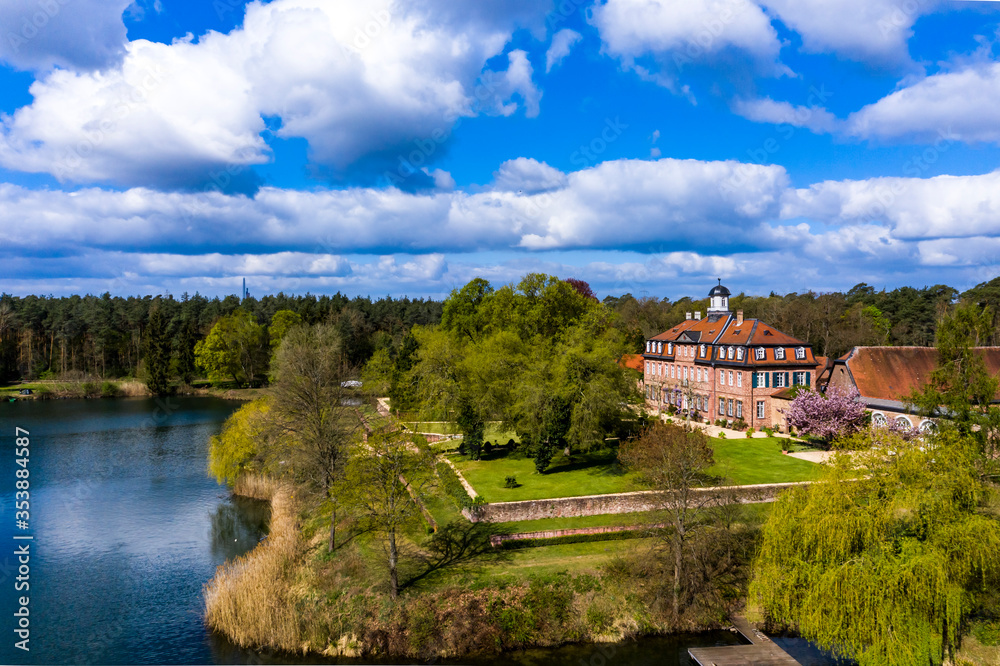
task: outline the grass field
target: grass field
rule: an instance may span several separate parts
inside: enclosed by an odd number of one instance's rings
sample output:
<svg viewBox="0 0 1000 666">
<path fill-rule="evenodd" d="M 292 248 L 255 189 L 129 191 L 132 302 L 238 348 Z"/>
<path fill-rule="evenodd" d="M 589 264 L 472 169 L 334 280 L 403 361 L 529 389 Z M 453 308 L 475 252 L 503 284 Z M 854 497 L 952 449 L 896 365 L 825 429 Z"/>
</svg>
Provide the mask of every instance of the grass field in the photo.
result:
<svg viewBox="0 0 1000 666">
<path fill-rule="evenodd" d="M 487 502 L 517 501 L 627 492 L 644 489 L 635 474 L 623 469 L 617 461 L 616 451 L 611 449 L 598 452 L 574 455 L 569 459 L 561 455 L 557 456 L 545 474 L 536 474 L 533 459 L 504 452 L 475 461 L 454 453 L 449 456 L 469 482 Z M 713 439 L 709 441 L 714 451 L 715 462 L 708 470 L 708 485 L 741 485 L 815 480 L 821 469 L 817 464 L 784 455 L 779 447 L 788 441 L 776 438 L 756 439 Z M 520 485 L 516 488 L 504 488 L 506 476 L 514 476 Z"/>
<path fill-rule="evenodd" d="M 787 441 L 778 438 L 750 439 L 719 439 L 713 438 L 710 443 L 714 451 L 715 463 L 709 468 L 708 473 L 715 478 L 715 483 L 741 485 L 789 482 L 815 480 L 822 468 L 817 464 L 788 456 L 781 453 L 781 444 L 787 445 Z"/>
<path fill-rule="evenodd" d="M 606 450 L 598 452 L 573 455 L 569 460 L 561 454 L 555 457 L 545 474 L 536 473 L 534 459 L 504 452 L 484 457 L 479 461 L 474 461 L 465 456 L 451 454 L 451 459 L 469 482 L 487 502 L 501 502 L 626 492 L 641 489 L 634 473 L 629 473 L 618 464 L 616 450 Z M 516 488 L 504 488 L 506 476 L 514 476 L 520 485 Z"/>
</svg>

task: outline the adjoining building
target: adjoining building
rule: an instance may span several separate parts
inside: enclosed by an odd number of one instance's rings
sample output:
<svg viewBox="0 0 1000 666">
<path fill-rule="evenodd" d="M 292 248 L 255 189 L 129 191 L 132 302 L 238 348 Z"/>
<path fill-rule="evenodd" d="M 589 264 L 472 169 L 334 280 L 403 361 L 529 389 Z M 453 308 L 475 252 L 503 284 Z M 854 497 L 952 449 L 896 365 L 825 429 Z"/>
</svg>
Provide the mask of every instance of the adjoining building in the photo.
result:
<svg viewBox="0 0 1000 666">
<path fill-rule="evenodd" d="M 871 411 L 873 424 L 884 425 L 893 422 L 902 426 L 913 427 L 925 430 L 933 427 L 933 420 L 921 417 L 907 400 L 914 391 L 919 391 L 926 385 L 937 365 L 938 353 L 934 347 L 855 347 L 848 353 L 832 362 L 826 372 L 821 374 L 819 383 L 825 386 L 836 386 L 847 390 L 856 389 L 867 409 Z M 981 355 L 991 376 L 1000 375 L 1000 347 L 976 347 L 973 352 Z M 994 402 L 1000 402 L 1000 393 L 994 397 Z"/>
<path fill-rule="evenodd" d="M 646 341 L 643 357 L 643 387 L 647 408 L 657 413 L 672 407 L 684 411 L 689 410 L 708 420 L 744 421 L 752 428 L 784 428 L 784 417 L 776 408 L 785 404 L 773 398 L 775 394 L 797 385 L 814 386 L 819 371 L 826 366 L 826 358 L 815 358 L 810 344 L 788 335 L 757 319 L 745 319 L 742 311 L 731 312 L 729 306 L 730 291 L 720 281 L 709 293 L 710 305 L 704 319 L 701 312 L 686 313 L 686 321 Z"/>
</svg>

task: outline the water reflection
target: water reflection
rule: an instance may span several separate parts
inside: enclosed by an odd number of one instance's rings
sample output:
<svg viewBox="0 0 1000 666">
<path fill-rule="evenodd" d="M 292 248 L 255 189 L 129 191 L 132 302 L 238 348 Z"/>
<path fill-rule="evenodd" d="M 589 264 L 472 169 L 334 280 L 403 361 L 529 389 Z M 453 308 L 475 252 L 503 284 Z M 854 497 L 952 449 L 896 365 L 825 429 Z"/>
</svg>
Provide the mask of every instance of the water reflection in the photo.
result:
<svg viewBox="0 0 1000 666">
<path fill-rule="evenodd" d="M 231 496 L 221 503 L 211 514 L 210 545 L 213 558 L 217 560 L 229 560 L 245 553 L 259 542 L 266 533 L 270 517 L 270 508 L 267 502 L 241 497 Z"/>
</svg>

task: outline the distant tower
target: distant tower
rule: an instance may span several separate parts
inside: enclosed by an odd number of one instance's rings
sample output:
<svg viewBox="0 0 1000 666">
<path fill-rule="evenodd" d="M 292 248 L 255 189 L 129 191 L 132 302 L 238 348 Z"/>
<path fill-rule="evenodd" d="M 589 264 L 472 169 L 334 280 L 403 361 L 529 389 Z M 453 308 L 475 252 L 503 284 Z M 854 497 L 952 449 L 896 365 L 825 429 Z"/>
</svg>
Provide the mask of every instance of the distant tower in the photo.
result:
<svg viewBox="0 0 1000 666">
<path fill-rule="evenodd" d="M 721 285 L 721 278 L 719 278 L 719 284 L 711 289 L 709 293 L 710 301 L 710 305 L 708 311 L 708 315 L 727 315 L 730 313 L 729 306 L 729 297 L 731 293 L 726 287 Z"/>
<path fill-rule="evenodd" d="M 246 286 L 246 282 L 245 278 L 243 278 L 242 283 L 242 295 L 241 300 L 245 300 L 248 296 L 248 294 Z"/>
</svg>

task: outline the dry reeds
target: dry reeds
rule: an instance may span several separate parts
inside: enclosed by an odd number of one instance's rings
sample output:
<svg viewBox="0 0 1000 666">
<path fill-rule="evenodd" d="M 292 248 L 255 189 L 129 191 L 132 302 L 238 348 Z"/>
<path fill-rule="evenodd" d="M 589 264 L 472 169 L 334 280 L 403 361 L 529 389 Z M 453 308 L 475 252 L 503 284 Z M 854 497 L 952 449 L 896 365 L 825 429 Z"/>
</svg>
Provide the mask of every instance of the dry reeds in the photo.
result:
<svg viewBox="0 0 1000 666">
<path fill-rule="evenodd" d="M 251 552 L 219 567 L 214 578 L 205 586 L 206 622 L 209 627 L 226 635 L 229 640 L 242 647 L 265 646 L 293 652 L 301 647 L 301 633 L 297 616 L 288 597 L 294 565 L 303 550 L 296 519 L 296 510 L 291 490 L 288 486 L 263 476 L 247 475 L 238 480 L 234 491 L 238 494 L 271 501 L 270 535 Z"/>
<path fill-rule="evenodd" d="M 118 381 L 118 388 L 123 396 L 130 397 L 149 397 L 151 394 L 144 382 L 134 380 Z"/>
</svg>

